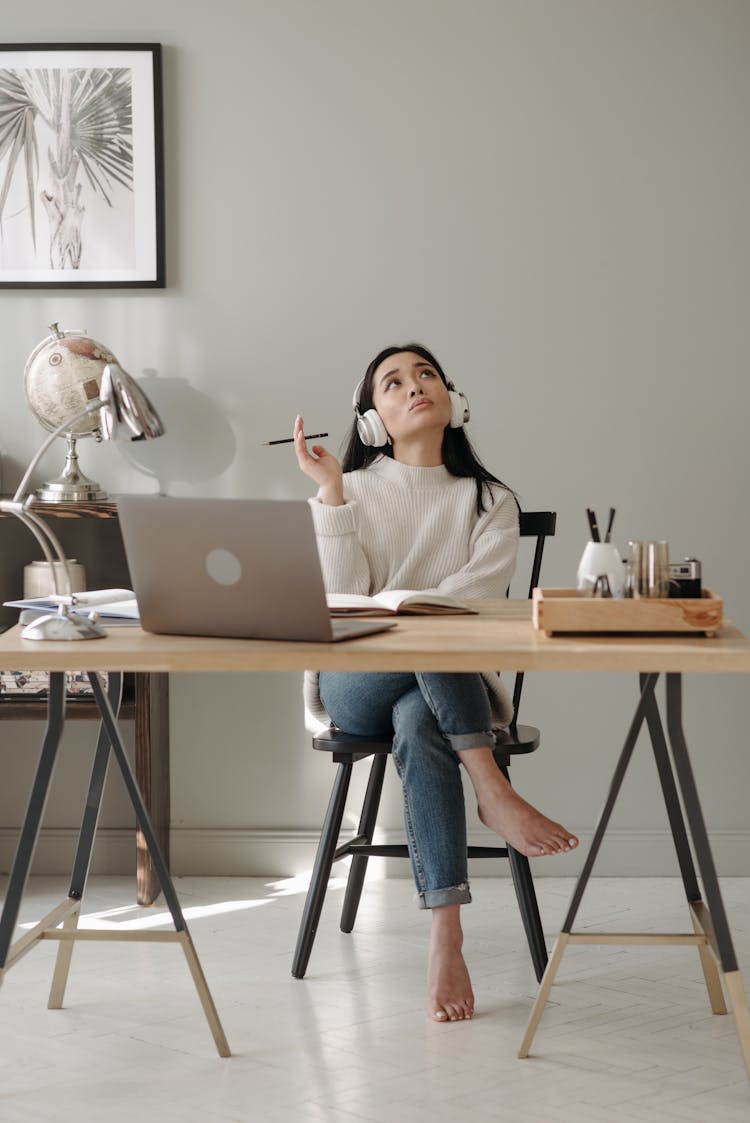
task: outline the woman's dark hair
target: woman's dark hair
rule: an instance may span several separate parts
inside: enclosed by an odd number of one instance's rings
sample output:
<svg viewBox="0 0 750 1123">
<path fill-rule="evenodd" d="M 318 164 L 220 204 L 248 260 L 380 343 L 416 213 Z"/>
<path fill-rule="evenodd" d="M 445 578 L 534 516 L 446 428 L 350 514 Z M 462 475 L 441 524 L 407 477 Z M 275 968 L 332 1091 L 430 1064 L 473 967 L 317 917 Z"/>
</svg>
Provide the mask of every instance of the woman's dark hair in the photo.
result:
<svg viewBox="0 0 750 1123">
<path fill-rule="evenodd" d="M 515 495 L 510 488 L 486 469 L 477 456 L 464 429 L 447 426 L 444 432 L 442 454 L 444 466 L 454 477 L 475 479 L 477 489 L 477 513 L 484 511 L 484 495 L 486 490 L 491 505 L 493 501 L 491 483 L 498 484 Z M 374 407 L 373 396 L 373 375 L 382 362 L 393 355 L 408 352 L 414 352 L 436 369 L 447 389 L 453 389 L 437 359 L 425 346 L 415 343 L 408 343 L 401 346 L 394 345 L 381 350 L 368 365 L 358 399 L 358 407 L 361 414 Z M 376 447 L 364 445 L 359 436 L 355 417 L 342 458 L 342 466 L 345 473 L 366 467 L 381 455 L 393 456 L 391 445 Z"/>
</svg>

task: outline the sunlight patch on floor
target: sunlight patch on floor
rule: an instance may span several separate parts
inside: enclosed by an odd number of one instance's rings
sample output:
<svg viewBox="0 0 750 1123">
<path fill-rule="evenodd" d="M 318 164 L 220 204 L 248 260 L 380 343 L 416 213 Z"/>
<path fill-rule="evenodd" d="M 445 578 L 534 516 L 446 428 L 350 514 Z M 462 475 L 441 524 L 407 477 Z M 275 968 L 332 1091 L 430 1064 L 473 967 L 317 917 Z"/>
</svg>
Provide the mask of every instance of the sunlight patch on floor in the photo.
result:
<svg viewBox="0 0 750 1123">
<path fill-rule="evenodd" d="M 137 906 L 126 906 L 80 915 L 80 926 L 97 930 L 144 930 L 173 925 L 171 913 L 167 910 L 146 914 Z M 226 901 L 182 908 L 183 916 L 188 921 L 251 909 L 272 903 L 273 897 L 263 899 Z M 36 920 L 19 925 L 24 929 L 30 929 L 40 922 Z M 129 914 L 132 919 L 125 919 Z"/>
</svg>

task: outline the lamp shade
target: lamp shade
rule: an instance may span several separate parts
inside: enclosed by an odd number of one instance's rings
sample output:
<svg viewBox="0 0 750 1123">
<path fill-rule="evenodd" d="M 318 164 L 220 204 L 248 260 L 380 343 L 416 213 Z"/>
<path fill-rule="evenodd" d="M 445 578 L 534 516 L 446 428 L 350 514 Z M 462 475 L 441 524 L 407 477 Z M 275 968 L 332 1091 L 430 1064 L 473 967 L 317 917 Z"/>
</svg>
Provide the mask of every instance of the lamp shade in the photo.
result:
<svg viewBox="0 0 750 1123">
<path fill-rule="evenodd" d="M 108 363 L 102 372 L 99 399 L 101 403 L 99 414 L 101 435 L 106 440 L 124 439 L 134 441 L 156 438 L 164 434 L 165 428 L 154 406 L 132 377 L 117 363 Z"/>
</svg>

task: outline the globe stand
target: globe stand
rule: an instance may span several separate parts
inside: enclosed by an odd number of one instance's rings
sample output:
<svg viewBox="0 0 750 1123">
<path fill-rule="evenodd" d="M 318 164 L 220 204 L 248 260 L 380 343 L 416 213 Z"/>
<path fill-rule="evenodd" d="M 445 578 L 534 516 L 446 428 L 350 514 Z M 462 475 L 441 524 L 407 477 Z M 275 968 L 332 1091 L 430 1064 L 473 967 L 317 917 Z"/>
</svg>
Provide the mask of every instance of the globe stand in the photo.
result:
<svg viewBox="0 0 750 1123">
<path fill-rule="evenodd" d="M 65 464 L 62 474 L 56 479 L 46 483 L 34 493 L 36 499 L 51 503 L 72 503 L 105 501 L 109 498 L 108 493 L 102 489 L 98 483 L 90 479 L 79 470 L 76 447 L 77 439 L 71 432 L 66 437 L 68 444 Z"/>
</svg>

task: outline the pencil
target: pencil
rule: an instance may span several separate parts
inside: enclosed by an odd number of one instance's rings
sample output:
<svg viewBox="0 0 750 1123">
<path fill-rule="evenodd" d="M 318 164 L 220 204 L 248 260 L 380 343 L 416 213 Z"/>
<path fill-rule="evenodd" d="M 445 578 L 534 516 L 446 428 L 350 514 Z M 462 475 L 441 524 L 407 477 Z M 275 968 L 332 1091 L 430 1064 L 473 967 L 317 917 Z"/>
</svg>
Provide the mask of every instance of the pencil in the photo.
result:
<svg viewBox="0 0 750 1123">
<path fill-rule="evenodd" d="M 609 510 L 609 515 L 607 528 L 604 541 L 609 544 L 611 540 L 611 532 L 614 520 L 615 514 L 615 508 L 611 507 Z"/>
<path fill-rule="evenodd" d="M 294 437 L 285 438 L 261 442 L 263 446 L 269 446 L 287 443 L 293 443 L 295 439 Z M 329 434 L 325 432 L 323 433 L 309 434 L 304 437 L 305 440 L 309 440 L 327 437 Z"/>
<path fill-rule="evenodd" d="M 591 534 L 591 538 L 593 542 L 600 542 L 600 535 L 596 518 L 593 509 L 587 508 L 586 511 L 588 518 Z"/>
</svg>

